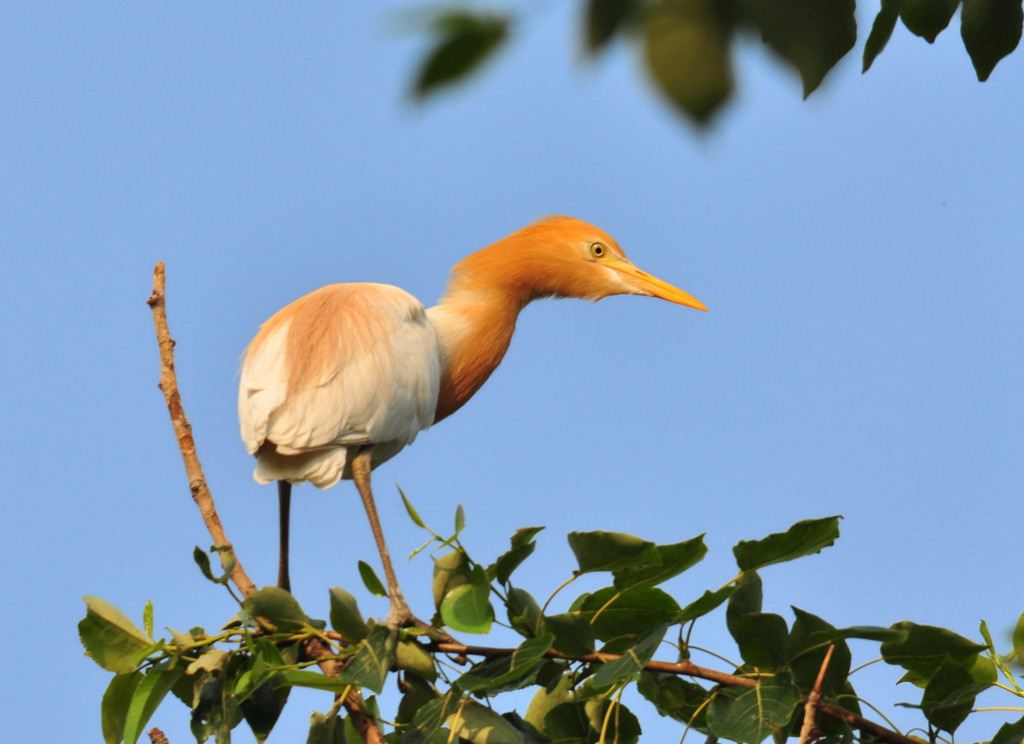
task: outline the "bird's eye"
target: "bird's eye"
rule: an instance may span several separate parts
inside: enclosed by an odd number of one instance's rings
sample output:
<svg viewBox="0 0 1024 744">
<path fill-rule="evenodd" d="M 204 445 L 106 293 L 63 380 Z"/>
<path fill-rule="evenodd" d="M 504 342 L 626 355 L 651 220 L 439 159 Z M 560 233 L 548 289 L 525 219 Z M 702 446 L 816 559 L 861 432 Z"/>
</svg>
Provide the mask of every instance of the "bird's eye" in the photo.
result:
<svg viewBox="0 0 1024 744">
<path fill-rule="evenodd" d="M 602 242 L 595 242 L 590 244 L 589 248 L 591 256 L 598 259 L 603 258 L 607 253 L 608 249 Z"/>
</svg>

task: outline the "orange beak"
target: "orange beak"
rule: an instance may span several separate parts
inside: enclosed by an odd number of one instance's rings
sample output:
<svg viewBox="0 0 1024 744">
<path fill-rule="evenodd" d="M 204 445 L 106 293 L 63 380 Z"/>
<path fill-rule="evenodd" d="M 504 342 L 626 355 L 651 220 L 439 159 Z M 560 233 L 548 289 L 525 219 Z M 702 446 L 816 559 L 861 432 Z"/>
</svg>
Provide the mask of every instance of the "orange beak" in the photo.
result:
<svg viewBox="0 0 1024 744">
<path fill-rule="evenodd" d="M 616 257 L 604 264 L 623 275 L 624 281 L 634 289 L 633 294 L 656 297 L 671 302 L 707 312 L 707 307 L 699 300 L 674 286 L 643 271 L 627 260 Z"/>
</svg>

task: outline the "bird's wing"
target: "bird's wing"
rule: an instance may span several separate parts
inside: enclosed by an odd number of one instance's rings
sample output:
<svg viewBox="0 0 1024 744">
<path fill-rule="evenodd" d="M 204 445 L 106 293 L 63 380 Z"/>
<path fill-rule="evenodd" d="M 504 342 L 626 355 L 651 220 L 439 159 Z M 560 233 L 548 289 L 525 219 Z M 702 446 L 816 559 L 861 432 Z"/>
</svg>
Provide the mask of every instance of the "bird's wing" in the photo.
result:
<svg viewBox="0 0 1024 744">
<path fill-rule="evenodd" d="M 251 453 L 256 453 L 269 440 L 281 455 L 298 455 L 319 449 L 374 443 L 408 444 L 432 422 L 437 400 L 440 375 L 440 354 L 436 333 L 428 321 L 422 304 L 400 288 L 377 284 L 336 284 L 319 289 L 282 309 L 266 323 L 247 350 L 242 366 L 239 397 L 239 414 L 243 441 Z"/>
</svg>

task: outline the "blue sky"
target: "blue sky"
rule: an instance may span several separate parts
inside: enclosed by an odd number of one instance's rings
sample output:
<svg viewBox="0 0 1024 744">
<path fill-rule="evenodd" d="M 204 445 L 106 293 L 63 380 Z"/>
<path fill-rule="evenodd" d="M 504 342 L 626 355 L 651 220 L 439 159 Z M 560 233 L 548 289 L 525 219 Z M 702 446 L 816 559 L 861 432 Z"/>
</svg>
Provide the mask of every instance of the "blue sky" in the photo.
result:
<svg viewBox="0 0 1024 744">
<path fill-rule="evenodd" d="M 520 581 L 543 598 L 575 565 L 564 537 L 569 530 L 611 529 L 669 543 L 707 532 L 710 557 L 667 587 L 684 602 L 734 576 L 730 547 L 809 517 L 843 514 L 842 538 L 822 555 L 765 570 L 766 609 L 788 615 L 791 603 L 839 625 L 914 621 L 945 626 L 974 638 L 983 616 L 1003 644 L 1024 604 L 1019 577 L 1019 519 L 1024 473 L 1024 369 L 1022 60 L 1018 52 L 979 85 L 954 27 L 930 47 L 901 28 L 865 77 L 858 58 L 875 6 L 860 7 L 861 41 L 818 92 L 804 103 L 799 81 L 750 39 L 740 49 L 737 97 L 713 131 L 698 136 L 654 96 L 631 49 L 621 46 L 592 66 L 577 52 L 577 3 L 532 3 L 509 50 L 475 82 L 420 108 L 404 97 L 423 41 L 402 32 L 401 3 L 38 3 L 7 4 L 0 30 L 0 242 L 0 305 L 6 361 L 0 368 L 7 497 L 2 539 L 4 697 L 9 738 L 31 740 L 44 726 L 99 739 L 99 701 L 109 677 L 84 657 L 75 632 L 84 594 L 100 595 L 137 619 L 152 598 L 158 627 L 220 626 L 234 612 L 228 598 L 199 577 L 190 550 L 209 541 L 191 500 L 162 399 L 148 297 L 154 262 L 167 262 L 169 313 L 184 401 L 225 527 L 257 584 L 274 582 L 275 493 L 256 485 L 237 431 L 235 403 L 239 354 L 260 323 L 282 305 L 327 282 L 354 280 L 393 282 L 432 304 L 458 258 L 545 214 L 564 213 L 590 220 L 613 234 L 638 265 L 703 299 L 707 314 L 643 298 L 547 302 L 526 308 L 506 361 L 472 402 L 375 473 L 376 493 L 407 597 L 427 616 L 430 559 L 403 560 L 424 538 L 405 516 L 393 485 L 397 479 L 429 524 L 447 530 L 457 504 L 467 507 L 466 545 L 483 563 L 500 554 L 517 526 L 547 525 Z M 309 613 L 327 615 L 327 587 L 360 588 L 355 561 L 377 559 L 354 488 L 347 482 L 329 491 L 296 491 L 292 586 Z M 917 694 L 894 686 L 898 671 L 878 664 L 854 679 L 861 693 L 903 722 L 916 718 L 890 704 Z M 329 701 L 297 695 L 272 741 L 300 740 L 310 711 Z M 189 741 L 186 710 L 171 701 L 152 720 L 177 744 Z M 718 616 L 698 625 L 694 641 L 735 656 Z M 679 733 L 638 703 L 648 740 Z M 987 713 L 962 738 L 988 737 L 1010 713 Z M 363 600 L 363 611 L 382 616 L 386 604 Z"/>
</svg>

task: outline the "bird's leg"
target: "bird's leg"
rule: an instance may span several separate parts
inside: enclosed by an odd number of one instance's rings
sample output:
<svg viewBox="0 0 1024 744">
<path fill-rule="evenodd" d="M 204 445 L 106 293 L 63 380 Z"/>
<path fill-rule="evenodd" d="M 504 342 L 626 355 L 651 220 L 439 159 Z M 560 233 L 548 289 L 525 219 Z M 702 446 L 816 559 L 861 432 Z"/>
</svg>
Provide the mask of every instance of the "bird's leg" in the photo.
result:
<svg viewBox="0 0 1024 744">
<path fill-rule="evenodd" d="M 284 480 L 279 480 L 278 485 L 279 511 L 279 558 L 278 587 L 290 592 L 289 561 L 289 533 L 291 492 L 292 484 Z"/>
<path fill-rule="evenodd" d="M 360 447 L 358 452 L 351 462 L 351 470 L 352 478 L 361 496 L 382 561 L 390 600 L 390 609 L 384 623 L 395 633 L 399 628 L 412 622 L 420 624 L 413 615 L 401 591 L 393 569 L 376 508 L 371 488 L 371 467 L 372 445 Z"/>
</svg>

